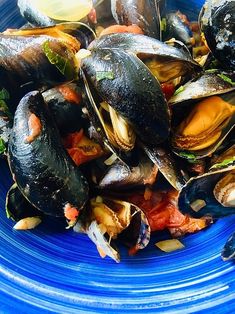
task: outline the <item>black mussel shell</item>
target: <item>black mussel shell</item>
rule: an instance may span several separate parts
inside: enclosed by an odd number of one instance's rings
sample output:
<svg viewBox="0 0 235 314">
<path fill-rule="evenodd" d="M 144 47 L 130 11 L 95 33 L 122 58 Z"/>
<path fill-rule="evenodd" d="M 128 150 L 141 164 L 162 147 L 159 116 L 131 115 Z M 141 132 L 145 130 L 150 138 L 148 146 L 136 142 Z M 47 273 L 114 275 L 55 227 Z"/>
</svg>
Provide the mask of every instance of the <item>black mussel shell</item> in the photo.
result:
<svg viewBox="0 0 235 314">
<path fill-rule="evenodd" d="M 229 238 L 224 246 L 224 247 L 221 253 L 221 256 L 224 261 L 231 260 L 235 258 L 235 233 L 233 233 Z"/>
<path fill-rule="evenodd" d="M 139 26 L 147 36 L 153 37 L 159 39 L 161 38 L 161 34 L 160 23 L 161 20 L 159 12 L 159 2 L 150 0 L 131 0 L 127 1 L 123 0 L 111 0 L 111 7 L 113 16 L 117 23 L 123 25 L 130 25 L 134 24 Z"/>
<path fill-rule="evenodd" d="M 14 183 L 10 189 L 9 190 L 6 197 L 6 211 L 7 217 L 13 219 L 14 221 L 18 221 L 24 218 L 30 217 L 41 216 L 42 216 L 42 212 L 40 211 L 31 204 L 22 194 L 15 183 Z"/>
<path fill-rule="evenodd" d="M 117 33 L 100 37 L 92 42 L 88 48 L 92 51 L 98 49 L 120 49 L 135 54 L 145 62 L 153 60 L 155 65 L 157 62 L 157 67 L 159 75 L 158 76 L 162 83 L 178 77 L 188 75 L 201 70 L 201 66 L 197 62 L 193 60 L 189 51 L 185 45 L 178 41 L 170 42 L 168 44 L 147 36 L 138 34 Z"/>
<path fill-rule="evenodd" d="M 71 80 L 77 77 L 77 66 L 75 60 L 73 51 L 59 39 L 45 35 L 37 36 L 31 35 L 33 36 L 10 35 L 0 34 L 0 80 L 13 91 L 24 86 L 28 85 L 28 89 L 61 83 Z"/>
<path fill-rule="evenodd" d="M 120 161 L 115 162 L 107 169 L 99 182 L 98 187 L 102 189 L 124 189 L 129 188 L 135 186 L 139 186 L 147 184 L 152 184 L 156 181 L 157 169 L 154 165 L 149 158 L 142 157 L 137 165 L 133 167 L 130 167 Z"/>
<path fill-rule="evenodd" d="M 170 99 L 168 103 L 173 106 L 177 105 L 181 106 L 184 103 L 194 100 L 199 100 L 206 97 L 227 93 L 231 91 L 235 90 L 235 85 L 233 81 L 234 79 L 234 73 L 229 73 L 223 72 L 216 70 L 209 70 L 201 74 L 184 85 L 182 85 Z"/>
<path fill-rule="evenodd" d="M 215 57 L 215 58 L 219 60 L 223 66 L 229 69 L 235 69 L 235 8 L 235 0 L 223 0 L 221 1 L 207 0 L 204 5 L 201 11 L 199 19 L 201 30 L 204 34 L 207 44 Z"/>
<path fill-rule="evenodd" d="M 56 22 L 41 12 L 33 5 L 32 1 L 28 0 L 18 0 L 17 3 L 18 6 L 20 10 L 21 15 L 31 24 L 35 26 L 41 27 L 44 26 L 50 26 L 55 24 Z"/>
<path fill-rule="evenodd" d="M 52 114 L 58 128 L 61 134 L 65 134 L 74 132 L 78 131 L 82 128 L 87 127 L 88 123 L 87 119 L 84 116 L 83 111 L 84 104 L 82 100 L 82 95 L 81 86 L 78 85 L 80 84 L 75 82 L 73 83 L 69 83 L 57 86 L 42 93 L 43 97 L 49 108 Z"/>
<path fill-rule="evenodd" d="M 235 207 L 225 207 L 218 202 L 214 196 L 213 191 L 216 183 L 222 178 L 224 174 L 227 170 L 221 171 L 219 170 L 212 173 L 207 173 L 201 176 L 197 177 L 191 178 L 183 188 L 180 193 L 179 197 L 178 204 L 180 210 L 183 214 L 188 215 L 195 218 L 200 218 L 206 216 L 214 218 L 219 218 L 234 214 L 235 214 Z"/>
<path fill-rule="evenodd" d="M 169 110 L 165 99 L 162 93 L 160 85 L 144 64 L 134 55 L 118 49 L 97 49 L 91 53 L 89 57 L 83 59 L 81 66 L 85 75 L 99 95 L 102 100 L 105 101 L 131 124 L 141 140 L 154 145 L 167 139 L 169 134 L 170 122 Z"/>
<path fill-rule="evenodd" d="M 182 188 L 186 183 L 188 179 L 188 176 L 185 170 L 179 162 L 178 158 L 175 157 L 169 149 L 170 148 L 160 147 L 156 147 L 152 148 L 144 146 L 143 147 L 143 148 L 147 155 L 152 161 L 153 163 L 157 165 L 158 169 L 169 183 L 177 190 L 181 190 Z"/>
<path fill-rule="evenodd" d="M 9 163 L 13 177 L 17 184 L 19 189 L 26 199 L 37 208 L 47 214 L 55 216 L 64 216 L 65 207 L 75 207 L 78 211 L 82 209 L 88 197 L 88 186 L 86 180 L 67 154 L 63 146 L 55 123 L 48 110 L 40 93 L 36 91 L 27 94 L 21 101 L 17 108 L 15 115 L 13 128 L 9 142 Z"/>
<path fill-rule="evenodd" d="M 172 38 L 174 38 L 184 43 L 186 46 L 191 47 L 192 45 L 192 39 L 193 35 L 191 30 L 187 24 L 183 22 L 181 18 L 180 19 L 181 12 L 177 11 L 178 12 L 171 12 L 167 14 L 166 13 L 165 20 L 163 19 L 164 26 L 165 26 L 162 33 L 163 40 L 166 41 Z"/>
</svg>

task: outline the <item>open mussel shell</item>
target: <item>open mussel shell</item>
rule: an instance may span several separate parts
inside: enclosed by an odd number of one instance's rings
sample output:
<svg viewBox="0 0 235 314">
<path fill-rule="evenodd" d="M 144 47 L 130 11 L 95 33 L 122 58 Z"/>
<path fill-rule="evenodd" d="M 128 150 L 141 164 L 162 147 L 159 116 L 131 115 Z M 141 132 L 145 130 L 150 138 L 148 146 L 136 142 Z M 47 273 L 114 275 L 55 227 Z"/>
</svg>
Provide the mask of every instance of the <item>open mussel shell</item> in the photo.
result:
<svg viewBox="0 0 235 314">
<path fill-rule="evenodd" d="M 207 0 L 204 5 L 202 9 L 199 17 L 199 21 L 201 29 L 205 37 L 208 46 L 215 57 L 215 58 L 219 60 L 222 66 L 227 68 L 233 70 L 235 69 L 235 51 L 234 47 L 235 41 L 235 0 L 225 0 L 221 1 Z"/>
<path fill-rule="evenodd" d="M 233 260 L 235 259 L 235 233 L 233 233 L 229 238 L 223 248 L 222 253 L 221 251 L 221 256 L 224 261 Z"/>
<path fill-rule="evenodd" d="M 117 261 L 120 260 L 119 254 L 112 240 L 118 239 L 123 242 L 129 247 L 134 249 L 135 252 L 146 247 L 150 239 L 150 227 L 147 218 L 140 208 L 128 202 L 108 197 L 98 196 L 90 201 L 91 207 L 90 219 L 92 223 L 88 223 L 84 230 L 96 245 L 99 252 L 103 256 L 107 255 Z"/>
<path fill-rule="evenodd" d="M 235 90 L 235 85 L 233 81 L 234 77 L 234 73 L 229 73 L 221 72 L 216 70 L 212 72 L 208 71 L 201 74 L 195 78 L 180 87 L 176 93 L 170 99 L 168 103 L 171 106 L 179 105 L 180 106 L 184 104 L 187 105 L 189 101 L 195 100 L 199 100 L 206 97 L 227 93 Z"/>
<path fill-rule="evenodd" d="M 159 9 L 159 1 L 143 0 L 131 0 L 127 1 L 123 0 L 111 0 L 111 7 L 113 16 L 115 20 L 118 24 L 125 25 L 129 26 L 134 24 L 139 26 L 147 36 L 153 37 L 159 39 L 161 38 L 161 29 L 160 25 L 161 19 Z"/>
<path fill-rule="evenodd" d="M 205 98 L 192 106 L 193 107 L 182 105 L 184 109 L 184 118 L 181 117 L 181 121 L 175 128 L 172 140 L 172 144 L 174 152 L 181 157 L 194 160 L 203 158 L 215 152 L 222 144 L 233 129 L 235 125 L 235 92 L 233 91 L 226 94 L 212 96 Z M 172 107 L 174 107 L 181 108 L 179 104 Z"/>
<path fill-rule="evenodd" d="M 88 186 L 85 178 L 68 155 L 62 144 L 58 130 L 45 102 L 39 92 L 35 91 L 29 93 L 22 99 L 17 108 L 14 119 L 14 123 L 9 142 L 8 161 L 14 179 L 19 189 L 25 198 L 33 205 L 40 210 L 49 215 L 56 216 L 64 216 L 66 211 L 72 210 L 77 212 L 84 207 L 88 197 Z"/>
<path fill-rule="evenodd" d="M 18 188 L 16 183 L 14 183 L 9 190 L 6 197 L 6 201 L 5 205 L 7 217 L 13 219 L 14 221 L 18 221 L 24 218 L 31 217 L 41 216 L 44 214 L 41 212 L 30 203 L 27 200 L 22 194 Z"/>
<path fill-rule="evenodd" d="M 181 190 L 178 201 L 178 205 L 181 212 L 196 218 L 200 218 L 204 216 L 209 216 L 213 218 L 219 218 L 230 215 L 235 214 L 235 202 L 234 198 L 235 184 L 235 177 L 234 172 L 235 168 L 234 145 L 221 154 L 218 158 L 213 161 L 213 165 L 208 169 L 210 170 L 203 175 L 191 178 Z"/>
<path fill-rule="evenodd" d="M 162 142 L 168 138 L 170 126 L 170 116 L 168 107 L 159 83 L 144 64 L 134 55 L 122 50 L 114 49 L 98 49 L 93 51 L 90 55 L 82 60 L 81 67 L 87 80 L 103 101 L 107 103 L 131 125 L 136 133 L 142 141 L 153 145 Z"/>
<path fill-rule="evenodd" d="M 185 47 L 182 43 L 174 47 L 174 43 L 167 44 L 153 38 L 144 35 L 123 33 L 117 33 L 100 37 L 100 38 L 92 42 L 88 49 L 92 50 L 99 49 L 115 48 L 136 54 L 139 57 L 150 67 L 160 82 L 165 82 L 180 76 L 197 71 L 200 71 L 201 68 L 199 64 L 193 60 L 187 48 L 181 48 Z"/>
</svg>

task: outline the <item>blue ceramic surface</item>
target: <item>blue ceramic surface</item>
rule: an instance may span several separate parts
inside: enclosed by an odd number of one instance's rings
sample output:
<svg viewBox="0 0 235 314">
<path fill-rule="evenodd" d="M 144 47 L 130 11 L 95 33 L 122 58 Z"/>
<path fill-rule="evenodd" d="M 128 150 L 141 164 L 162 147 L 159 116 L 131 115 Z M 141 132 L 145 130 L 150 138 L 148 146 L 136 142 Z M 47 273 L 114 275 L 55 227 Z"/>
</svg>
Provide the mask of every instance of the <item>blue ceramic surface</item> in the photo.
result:
<svg viewBox="0 0 235 314">
<path fill-rule="evenodd" d="M 129 257 L 123 248 L 122 253 L 122 261 L 119 265 L 109 259 L 101 259 L 94 246 L 86 236 L 76 234 L 72 231 L 65 231 L 61 225 L 54 225 L 52 220 L 32 231 L 19 232 L 12 230 L 13 222 L 6 218 L 4 209 L 5 195 L 11 183 L 9 172 L 5 162 L 0 160 L 0 313 L 64 313 L 173 313 L 235 313 L 235 264 L 231 262 L 223 262 L 220 257 L 220 252 L 226 240 L 235 228 L 235 217 L 228 217 L 217 222 L 206 230 L 182 239 L 185 249 L 168 254 L 162 253 L 154 247 L 154 238 L 147 248 L 134 257 Z M 20 17 L 14 1 L 1 1 L 0 20 L 1 28 L 21 26 L 24 22 Z M 195 9 L 191 9 L 192 1 L 178 1 L 176 6 L 172 1 L 168 5 L 179 7 L 190 13 L 191 17 L 196 18 Z M 200 8 L 200 1 L 194 1 L 194 8 Z"/>
</svg>

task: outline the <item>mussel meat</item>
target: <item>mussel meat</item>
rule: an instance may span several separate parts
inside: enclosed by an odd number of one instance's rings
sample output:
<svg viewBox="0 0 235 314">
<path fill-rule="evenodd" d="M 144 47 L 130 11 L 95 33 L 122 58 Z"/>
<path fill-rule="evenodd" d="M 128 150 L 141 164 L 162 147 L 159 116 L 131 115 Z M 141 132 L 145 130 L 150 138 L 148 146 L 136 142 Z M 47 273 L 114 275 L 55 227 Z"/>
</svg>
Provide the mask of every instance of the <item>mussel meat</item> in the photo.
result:
<svg viewBox="0 0 235 314">
<path fill-rule="evenodd" d="M 173 136 L 172 142 L 176 153 L 185 158 L 193 159 L 202 158 L 211 154 L 220 146 L 231 131 L 235 125 L 235 94 L 234 91 L 226 94 L 207 97 L 192 106 L 190 112 L 175 129 L 175 133 Z"/>
</svg>

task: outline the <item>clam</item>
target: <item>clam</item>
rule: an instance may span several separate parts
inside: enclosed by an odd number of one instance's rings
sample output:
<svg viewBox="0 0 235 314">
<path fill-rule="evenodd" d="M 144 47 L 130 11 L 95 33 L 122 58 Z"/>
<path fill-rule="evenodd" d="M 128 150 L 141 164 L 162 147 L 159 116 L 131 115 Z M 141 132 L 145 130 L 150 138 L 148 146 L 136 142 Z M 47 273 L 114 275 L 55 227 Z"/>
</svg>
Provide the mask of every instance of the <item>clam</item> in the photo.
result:
<svg viewBox="0 0 235 314">
<path fill-rule="evenodd" d="M 35 91 L 24 96 L 18 106 L 15 114 L 13 127 L 9 141 L 8 161 L 14 179 L 20 191 L 29 202 L 38 209 L 48 215 L 65 217 L 74 223 L 80 211 L 84 206 L 88 197 L 88 185 L 85 178 L 68 155 L 62 144 L 58 130 L 52 117 L 40 93 Z"/>
</svg>

